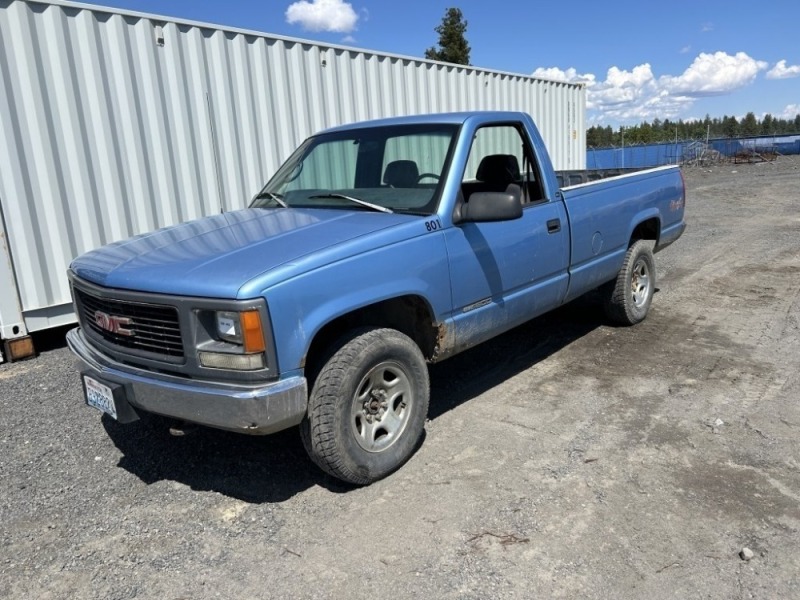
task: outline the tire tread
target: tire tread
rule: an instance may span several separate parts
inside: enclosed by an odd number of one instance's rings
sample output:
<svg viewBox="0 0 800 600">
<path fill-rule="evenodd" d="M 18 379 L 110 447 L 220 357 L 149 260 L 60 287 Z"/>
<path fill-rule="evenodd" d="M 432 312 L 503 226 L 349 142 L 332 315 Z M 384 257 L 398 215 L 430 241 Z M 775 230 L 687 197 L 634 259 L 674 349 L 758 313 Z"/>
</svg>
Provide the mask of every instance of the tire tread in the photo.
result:
<svg viewBox="0 0 800 600">
<path fill-rule="evenodd" d="M 649 255 L 649 260 L 651 267 L 651 276 L 653 280 L 653 288 L 655 288 L 655 275 L 654 261 L 648 240 L 637 240 L 629 248 L 624 258 L 623 264 L 616 278 L 606 284 L 603 289 L 605 299 L 604 308 L 609 319 L 616 323 L 624 325 L 633 325 L 643 320 L 649 309 L 649 301 L 643 317 L 634 313 L 628 297 L 629 293 L 630 270 L 640 255 Z"/>
<path fill-rule="evenodd" d="M 313 462 L 328 474 L 353 484 L 364 485 L 390 473 L 382 473 L 376 478 L 352 470 L 346 463 L 344 452 L 336 440 L 336 413 L 341 403 L 350 401 L 341 397 L 341 391 L 348 375 L 348 371 L 362 353 L 370 346 L 385 344 L 388 339 L 412 346 L 424 363 L 421 353 L 415 343 L 404 335 L 393 329 L 381 328 L 359 328 L 348 333 L 334 345 L 312 385 L 307 415 L 300 427 L 302 441 Z M 421 400 L 418 408 L 427 411 L 426 403 Z M 427 369 L 425 369 L 425 389 L 428 390 Z"/>
</svg>

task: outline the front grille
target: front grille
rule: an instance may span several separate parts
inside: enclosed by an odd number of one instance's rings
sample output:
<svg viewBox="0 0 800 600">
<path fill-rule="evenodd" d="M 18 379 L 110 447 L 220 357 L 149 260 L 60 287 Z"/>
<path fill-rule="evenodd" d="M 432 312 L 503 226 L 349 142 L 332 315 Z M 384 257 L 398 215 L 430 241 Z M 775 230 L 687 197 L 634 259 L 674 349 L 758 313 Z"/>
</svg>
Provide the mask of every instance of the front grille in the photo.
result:
<svg viewBox="0 0 800 600">
<path fill-rule="evenodd" d="M 134 351 L 139 354 L 173 363 L 181 362 L 185 358 L 177 310 L 173 307 L 117 300 L 99 297 L 80 289 L 74 288 L 80 308 L 83 326 L 109 344 Z M 96 316 L 97 311 L 111 316 L 131 320 L 124 323 L 124 329 L 130 331 L 127 335 L 107 330 L 98 324 Z"/>
</svg>

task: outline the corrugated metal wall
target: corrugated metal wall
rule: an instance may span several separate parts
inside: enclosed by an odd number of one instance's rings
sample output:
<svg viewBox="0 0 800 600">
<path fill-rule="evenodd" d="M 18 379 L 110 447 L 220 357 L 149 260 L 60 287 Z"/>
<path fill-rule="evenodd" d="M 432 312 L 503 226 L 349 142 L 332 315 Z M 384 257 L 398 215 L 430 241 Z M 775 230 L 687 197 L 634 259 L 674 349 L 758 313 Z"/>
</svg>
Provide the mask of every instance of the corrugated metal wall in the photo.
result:
<svg viewBox="0 0 800 600">
<path fill-rule="evenodd" d="M 300 141 L 320 129 L 347 122 L 406 114 L 485 109 L 525 110 L 536 118 L 557 169 L 579 169 L 585 166 L 585 92 L 581 86 L 535 80 L 527 77 L 379 54 L 67 2 L 0 1 L 0 198 L 23 312 L 29 331 L 71 321 L 70 296 L 64 271 L 72 257 L 109 242 L 188 219 L 243 207 Z"/>
</svg>

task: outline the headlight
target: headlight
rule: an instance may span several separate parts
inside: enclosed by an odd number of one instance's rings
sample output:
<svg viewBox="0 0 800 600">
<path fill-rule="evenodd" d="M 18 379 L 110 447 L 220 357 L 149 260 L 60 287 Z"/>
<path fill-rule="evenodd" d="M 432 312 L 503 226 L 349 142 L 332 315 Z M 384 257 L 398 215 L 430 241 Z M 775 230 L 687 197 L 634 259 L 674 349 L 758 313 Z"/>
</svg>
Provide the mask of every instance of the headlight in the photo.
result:
<svg viewBox="0 0 800 600">
<path fill-rule="evenodd" d="M 240 370 L 244 371 L 262 369 L 266 367 L 265 342 L 259 310 L 248 310 L 243 312 L 231 311 L 217 311 L 214 315 L 214 319 L 217 341 L 211 340 L 200 345 L 198 354 L 201 365 L 205 367 L 232 370 Z"/>
<path fill-rule="evenodd" d="M 244 346 L 244 353 L 256 353 L 265 351 L 265 344 L 260 316 L 257 310 L 241 312 L 223 311 L 216 312 L 217 333 L 222 340 Z"/>
<path fill-rule="evenodd" d="M 241 329 L 240 313 L 228 311 L 220 311 L 216 313 L 217 333 L 220 339 L 234 343 L 243 344 Z"/>
</svg>

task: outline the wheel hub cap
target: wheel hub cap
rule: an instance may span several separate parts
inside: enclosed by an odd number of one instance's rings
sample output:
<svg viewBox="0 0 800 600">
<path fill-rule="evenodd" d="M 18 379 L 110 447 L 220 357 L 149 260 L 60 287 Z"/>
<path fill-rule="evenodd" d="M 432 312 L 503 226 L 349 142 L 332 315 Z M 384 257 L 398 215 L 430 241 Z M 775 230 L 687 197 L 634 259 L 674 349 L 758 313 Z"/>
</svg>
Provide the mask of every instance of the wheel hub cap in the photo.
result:
<svg viewBox="0 0 800 600">
<path fill-rule="evenodd" d="M 357 388 L 351 406 L 351 429 L 359 445 L 365 450 L 372 452 L 383 452 L 397 441 L 407 425 L 413 403 L 413 390 L 410 379 L 405 370 L 397 363 L 389 361 L 378 364 L 368 371 Z"/>
<path fill-rule="evenodd" d="M 386 391 L 382 389 L 380 390 L 372 390 L 370 393 L 370 397 L 364 402 L 363 409 L 364 416 L 368 422 L 380 421 L 388 406 L 387 395 Z"/>
<path fill-rule="evenodd" d="M 635 263 L 631 279 L 631 293 L 634 304 L 639 307 L 645 304 L 649 295 L 650 291 L 651 280 L 649 270 L 644 260 L 639 260 Z"/>
</svg>

